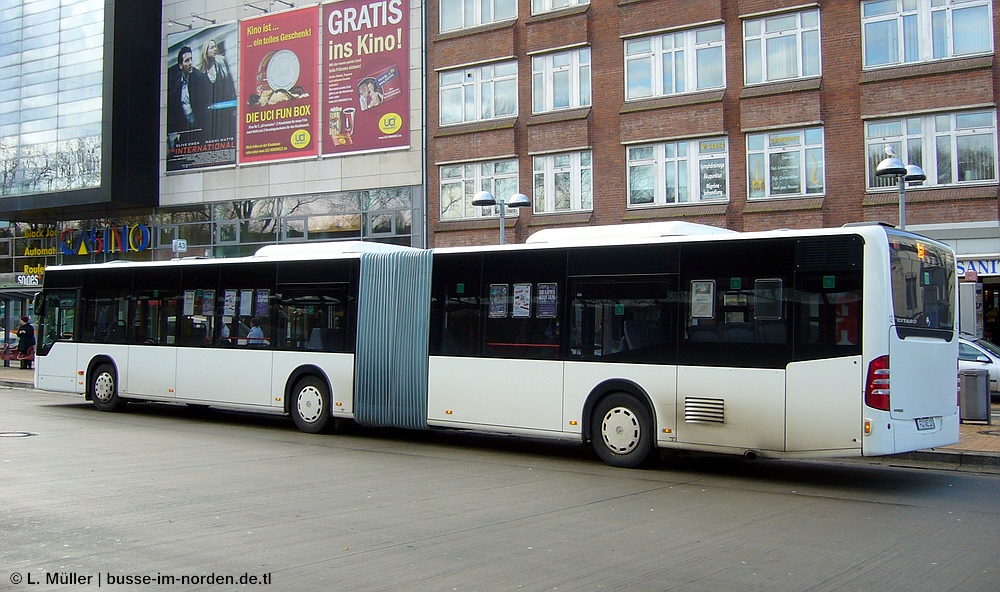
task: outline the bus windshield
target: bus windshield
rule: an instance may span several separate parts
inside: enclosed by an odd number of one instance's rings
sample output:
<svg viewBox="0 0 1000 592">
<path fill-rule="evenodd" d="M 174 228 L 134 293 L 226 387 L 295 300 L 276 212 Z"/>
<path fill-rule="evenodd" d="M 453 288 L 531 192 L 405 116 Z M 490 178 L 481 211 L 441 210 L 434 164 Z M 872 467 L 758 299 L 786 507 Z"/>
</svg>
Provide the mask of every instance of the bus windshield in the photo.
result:
<svg viewBox="0 0 1000 592">
<path fill-rule="evenodd" d="M 891 270 L 891 285 L 894 317 L 897 333 L 901 338 L 912 335 L 939 336 L 949 340 L 954 332 L 954 322 L 956 302 L 955 286 L 956 270 L 954 254 L 949 250 L 915 236 L 890 234 L 889 239 Z"/>
</svg>

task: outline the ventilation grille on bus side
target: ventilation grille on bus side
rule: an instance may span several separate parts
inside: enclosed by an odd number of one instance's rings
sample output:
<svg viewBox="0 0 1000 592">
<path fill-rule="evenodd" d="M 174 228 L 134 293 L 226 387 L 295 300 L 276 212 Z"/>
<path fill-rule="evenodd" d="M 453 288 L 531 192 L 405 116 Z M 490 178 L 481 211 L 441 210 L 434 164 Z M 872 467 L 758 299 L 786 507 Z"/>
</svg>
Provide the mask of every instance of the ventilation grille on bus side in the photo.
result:
<svg viewBox="0 0 1000 592">
<path fill-rule="evenodd" d="M 685 397 L 684 417 L 686 422 L 695 422 L 724 423 L 725 418 L 724 403 L 724 399 L 715 399 L 691 397 Z"/>
<path fill-rule="evenodd" d="M 855 262 L 860 256 L 859 248 L 860 244 L 856 237 L 844 237 L 836 236 L 805 239 L 798 241 L 797 266 L 801 269 L 851 269 L 855 267 Z"/>
</svg>

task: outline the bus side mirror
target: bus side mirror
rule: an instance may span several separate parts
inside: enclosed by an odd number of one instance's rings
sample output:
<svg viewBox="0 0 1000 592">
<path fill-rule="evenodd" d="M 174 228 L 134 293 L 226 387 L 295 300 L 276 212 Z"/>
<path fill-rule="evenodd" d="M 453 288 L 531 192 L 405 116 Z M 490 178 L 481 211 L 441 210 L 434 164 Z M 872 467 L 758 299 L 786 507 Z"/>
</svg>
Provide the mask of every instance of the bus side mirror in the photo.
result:
<svg viewBox="0 0 1000 592">
<path fill-rule="evenodd" d="M 45 301 L 42 292 L 38 292 L 34 294 L 32 307 L 35 315 L 38 316 L 43 316 L 45 313 Z"/>
</svg>

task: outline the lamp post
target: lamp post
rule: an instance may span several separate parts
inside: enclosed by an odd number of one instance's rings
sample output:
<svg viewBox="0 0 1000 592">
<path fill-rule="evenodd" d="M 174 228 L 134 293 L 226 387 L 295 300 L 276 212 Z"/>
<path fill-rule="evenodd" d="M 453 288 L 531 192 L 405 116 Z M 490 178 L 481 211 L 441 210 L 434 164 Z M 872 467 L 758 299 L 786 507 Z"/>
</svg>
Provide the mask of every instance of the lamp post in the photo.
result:
<svg viewBox="0 0 1000 592">
<path fill-rule="evenodd" d="M 899 228 L 905 230 L 906 223 L 905 210 L 905 188 L 907 182 L 921 182 L 926 180 L 926 175 L 920 166 L 912 164 L 906 166 L 897 155 L 891 144 L 886 144 L 884 149 L 887 156 L 877 165 L 875 173 L 876 177 L 898 177 L 899 211 Z"/>
<path fill-rule="evenodd" d="M 493 195 L 485 191 L 480 191 L 475 194 L 472 201 L 472 205 L 477 206 L 490 206 L 499 205 L 500 217 L 500 245 L 505 244 L 505 212 L 506 208 L 517 208 L 530 207 L 531 203 L 529 198 L 525 195 L 520 193 L 515 194 L 506 200 L 501 199 L 499 200 L 495 199 Z"/>
</svg>

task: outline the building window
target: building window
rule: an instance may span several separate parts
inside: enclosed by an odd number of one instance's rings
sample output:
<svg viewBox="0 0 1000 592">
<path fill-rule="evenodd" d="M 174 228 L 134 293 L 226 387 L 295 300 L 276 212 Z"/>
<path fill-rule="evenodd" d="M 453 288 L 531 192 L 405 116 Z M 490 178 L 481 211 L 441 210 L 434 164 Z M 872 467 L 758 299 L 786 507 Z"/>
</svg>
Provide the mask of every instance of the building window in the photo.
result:
<svg viewBox="0 0 1000 592">
<path fill-rule="evenodd" d="M 589 0 L 531 0 L 531 8 L 532 14 L 538 14 L 568 8 L 572 6 L 589 4 Z"/>
<path fill-rule="evenodd" d="M 590 47 L 532 57 L 532 77 L 533 113 L 588 106 L 591 104 L 590 66 Z"/>
<path fill-rule="evenodd" d="M 590 150 L 578 152 L 539 156 L 534 156 L 533 162 L 534 192 L 533 201 L 535 213 L 552 213 L 576 211 L 589 211 L 593 209 L 592 163 Z"/>
<path fill-rule="evenodd" d="M 629 207 L 639 207 L 721 200 L 728 199 L 727 180 L 728 176 L 727 141 L 723 138 L 689 140 L 627 147 Z"/>
<path fill-rule="evenodd" d="M 439 167 L 440 179 L 440 208 L 442 220 L 456 220 L 499 216 L 499 206 L 481 207 L 472 205 L 472 199 L 478 191 L 488 191 L 499 201 L 505 201 L 518 192 L 518 160 L 505 160 L 501 161 L 448 165 Z M 519 208 L 507 208 L 506 216 L 516 216 Z"/>
<path fill-rule="evenodd" d="M 745 84 L 755 84 L 821 75 L 819 20 L 819 9 L 782 14 L 744 21 Z"/>
<path fill-rule="evenodd" d="M 626 100 L 638 99 L 721 88 L 725 86 L 724 36 L 723 27 L 720 25 L 693 30 L 633 39 L 625 41 Z"/>
<path fill-rule="evenodd" d="M 785 197 L 822 194 L 825 190 L 824 136 L 822 127 L 747 134 L 748 194 L 750 198 Z"/>
<path fill-rule="evenodd" d="M 466 0 L 440 0 L 440 33 L 478 26 L 495 22 L 513 19 L 517 18 L 517 5 L 516 0 L 482 0 L 478 2 L 470 2 Z"/>
<path fill-rule="evenodd" d="M 997 151 L 996 114 L 994 110 L 984 110 L 930 115 L 868 122 L 865 127 L 868 159 L 868 188 L 896 187 L 898 180 L 894 178 L 880 178 L 875 176 L 876 165 L 887 156 L 883 148 L 890 144 L 906 164 L 916 164 L 923 169 L 927 177 L 924 186 L 938 186 L 972 184 L 987 182 L 995 183 L 997 179 Z"/>
<path fill-rule="evenodd" d="M 988 53 L 993 51 L 992 3 L 987 0 L 879 0 L 862 2 L 862 21 L 864 64 L 866 68 L 890 66 Z"/>
<path fill-rule="evenodd" d="M 440 92 L 440 125 L 458 124 L 462 123 L 508 117 L 517 115 L 517 61 L 510 61 L 501 63 L 442 72 L 439 76 Z"/>
</svg>

